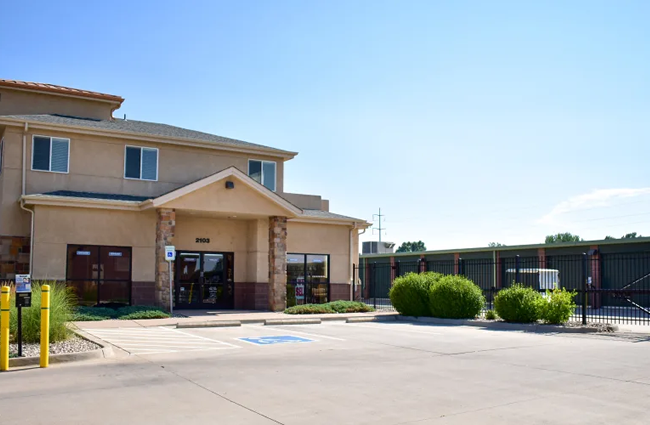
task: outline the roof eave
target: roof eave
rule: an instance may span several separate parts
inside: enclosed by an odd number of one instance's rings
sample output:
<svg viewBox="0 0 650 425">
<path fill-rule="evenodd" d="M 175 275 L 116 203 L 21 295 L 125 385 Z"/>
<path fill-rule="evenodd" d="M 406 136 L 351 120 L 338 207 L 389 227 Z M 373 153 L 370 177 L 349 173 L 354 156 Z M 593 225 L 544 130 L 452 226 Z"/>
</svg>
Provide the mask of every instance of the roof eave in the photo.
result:
<svg viewBox="0 0 650 425">
<path fill-rule="evenodd" d="M 292 159 L 299 154 L 298 152 L 286 151 L 273 148 L 257 147 L 239 147 L 212 141 L 204 141 L 195 139 L 181 138 L 175 138 L 167 136 L 155 136 L 144 133 L 127 132 L 101 129 L 94 129 L 86 127 L 42 122 L 35 120 L 29 120 L 4 117 L 0 117 L 0 125 L 12 125 L 20 127 L 27 121 L 30 127 L 68 131 L 76 133 L 94 135 L 104 136 L 108 134 L 112 137 L 160 143 L 220 150 L 247 153 L 253 153 L 273 157 L 281 158 L 286 161 Z"/>
<path fill-rule="evenodd" d="M 289 222 L 298 223 L 314 223 L 321 224 L 340 225 L 351 226 L 355 227 L 359 229 L 365 229 L 371 226 L 371 224 L 366 222 L 353 219 L 332 218 L 320 217 L 309 217 L 302 216 L 294 218 L 288 219 Z"/>
<path fill-rule="evenodd" d="M 371 254 L 363 254 L 363 258 L 375 258 L 395 256 L 394 257 L 420 255 L 440 255 L 458 253 L 493 252 L 533 250 L 543 248 L 549 248 L 553 249 L 558 248 L 585 247 L 608 245 L 613 245 L 635 243 L 650 243 L 650 237 L 637 237 L 639 238 L 600 240 L 594 240 L 575 242 L 543 243 L 537 244 L 515 245 L 496 247 L 485 247 L 465 248 L 438 250 L 433 250 L 417 252 Z M 585 248 L 585 252 L 589 251 Z"/>
<path fill-rule="evenodd" d="M 104 102 L 121 106 L 125 99 L 119 96 L 105 94 L 79 93 L 68 93 L 52 88 L 43 87 L 41 88 L 30 88 L 15 84 L 5 82 L 1 82 L 0 86 L 9 89 L 19 91 L 52 95 L 88 100 Z"/>
<path fill-rule="evenodd" d="M 26 205 L 59 206 L 85 208 L 112 209 L 134 211 L 143 211 L 148 201 L 134 201 L 112 200 L 85 198 L 77 198 L 62 196 L 36 195 L 22 195 L 20 199 Z"/>
</svg>

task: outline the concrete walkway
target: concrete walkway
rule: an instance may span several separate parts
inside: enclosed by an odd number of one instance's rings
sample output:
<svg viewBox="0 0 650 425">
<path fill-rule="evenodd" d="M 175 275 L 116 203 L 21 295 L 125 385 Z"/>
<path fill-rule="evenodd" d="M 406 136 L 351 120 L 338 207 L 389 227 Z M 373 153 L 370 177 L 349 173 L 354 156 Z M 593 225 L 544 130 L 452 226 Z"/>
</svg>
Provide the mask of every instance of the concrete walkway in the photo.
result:
<svg viewBox="0 0 650 425">
<path fill-rule="evenodd" d="M 99 329 L 133 327 L 147 327 L 174 326 L 181 324 L 208 322 L 222 322 L 239 321 L 243 324 L 263 323 L 267 320 L 278 319 L 300 319 L 345 320 L 352 317 L 396 316 L 396 312 L 349 313 L 343 314 L 324 314 L 290 315 L 282 312 L 254 311 L 220 310 L 176 310 L 175 314 L 186 316 L 187 317 L 176 317 L 165 319 L 129 320 L 115 320 L 93 321 L 74 322 L 75 325 L 82 329 Z"/>
</svg>

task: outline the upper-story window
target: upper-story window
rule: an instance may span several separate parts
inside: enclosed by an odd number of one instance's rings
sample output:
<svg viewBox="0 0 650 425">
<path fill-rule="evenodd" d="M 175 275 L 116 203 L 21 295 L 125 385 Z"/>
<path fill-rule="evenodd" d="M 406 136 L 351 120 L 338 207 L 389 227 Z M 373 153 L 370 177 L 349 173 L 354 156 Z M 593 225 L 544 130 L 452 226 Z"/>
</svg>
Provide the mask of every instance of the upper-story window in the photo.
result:
<svg viewBox="0 0 650 425">
<path fill-rule="evenodd" d="M 157 181 L 158 179 L 158 149 L 141 147 L 126 146 L 125 151 L 125 158 L 124 177 L 128 179 L 135 179 Z"/>
<path fill-rule="evenodd" d="M 70 140 L 65 138 L 61 138 L 42 136 L 33 136 L 32 153 L 32 170 L 45 171 L 63 173 L 69 173 L 69 148 Z"/>
<path fill-rule="evenodd" d="M 276 162 L 256 160 L 249 160 L 248 167 L 248 175 L 252 178 L 272 191 L 276 191 Z"/>
</svg>

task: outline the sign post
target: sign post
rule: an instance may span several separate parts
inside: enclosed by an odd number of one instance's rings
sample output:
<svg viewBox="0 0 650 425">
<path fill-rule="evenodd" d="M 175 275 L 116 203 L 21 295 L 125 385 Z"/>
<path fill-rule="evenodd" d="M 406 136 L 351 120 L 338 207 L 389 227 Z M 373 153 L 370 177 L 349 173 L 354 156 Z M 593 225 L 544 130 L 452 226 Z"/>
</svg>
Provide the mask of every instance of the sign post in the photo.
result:
<svg viewBox="0 0 650 425">
<path fill-rule="evenodd" d="M 168 263 L 169 271 L 169 299 L 170 315 L 173 315 L 173 284 L 172 267 L 172 263 L 176 258 L 176 252 L 174 246 L 165 246 L 165 259 Z"/>
<path fill-rule="evenodd" d="M 22 358 L 22 307 L 31 307 L 31 299 L 32 295 L 31 282 L 31 278 L 29 274 L 24 275 L 15 275 L 16 291 L 17 323 L 17 332 L 18 356 Z"/>
</svg>

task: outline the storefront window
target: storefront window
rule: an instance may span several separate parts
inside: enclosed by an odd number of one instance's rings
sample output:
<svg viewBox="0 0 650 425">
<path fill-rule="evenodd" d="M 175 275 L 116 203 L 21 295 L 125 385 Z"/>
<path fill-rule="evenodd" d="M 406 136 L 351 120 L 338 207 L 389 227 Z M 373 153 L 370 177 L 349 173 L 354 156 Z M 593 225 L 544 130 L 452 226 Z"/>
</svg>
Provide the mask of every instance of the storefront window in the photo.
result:
<svg viewBox="0 0 650 425">
<path fill-rule="evenodd" d="M 321 254 L 287 254 L 287 306 L 315 303 L 326 303 L 329 299 L 329 255 Z"/>
<path fill-rule="evenodd" d="M 79 304 L 90 306 L 102 304 L 130 304 L 131 294 L 131 248 L 123 247 L 93 246 L 85 245 L 67 245 L 67 271 L 66 278 L 68 286 L 72 287 L 78 298 Z"/>
</svg>

